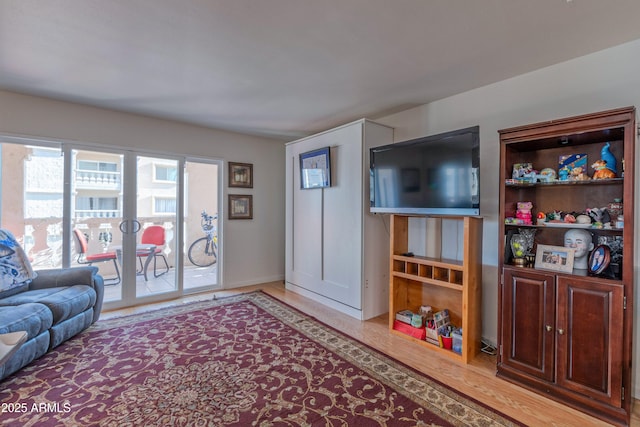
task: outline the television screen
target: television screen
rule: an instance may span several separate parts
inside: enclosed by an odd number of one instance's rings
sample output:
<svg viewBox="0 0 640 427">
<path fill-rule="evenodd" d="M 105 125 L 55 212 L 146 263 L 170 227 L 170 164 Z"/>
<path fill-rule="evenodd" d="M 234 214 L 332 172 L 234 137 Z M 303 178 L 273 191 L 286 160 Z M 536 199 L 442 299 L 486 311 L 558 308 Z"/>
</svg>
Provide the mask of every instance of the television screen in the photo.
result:
<svg viewBox="0 0 640 427">
<path fill-rule="evenodd" d="M 376 213 L 411 213 L 420 214 L 474 216 L 479 214 L 479 126 L 473 127 L 370 149 L 370 211 Z"/>
</svg>

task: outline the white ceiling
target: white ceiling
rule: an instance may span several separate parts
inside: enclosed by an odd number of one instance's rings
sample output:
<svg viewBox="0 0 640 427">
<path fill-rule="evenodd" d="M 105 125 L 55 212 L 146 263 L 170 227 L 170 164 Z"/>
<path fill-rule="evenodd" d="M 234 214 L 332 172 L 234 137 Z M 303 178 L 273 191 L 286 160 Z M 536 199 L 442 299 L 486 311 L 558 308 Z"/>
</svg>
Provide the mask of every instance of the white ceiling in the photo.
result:
<svg viewBox="0 0 640 427">
<path fill-rule="evenodd" d="M 0 88 L 14 91 L 282 139 L 294 139 L 363 117 L 373 118 L 449 96 L 622 43 L 640 38 L 640 0 L 167 0 L 0 0 Z"/>
</svg>

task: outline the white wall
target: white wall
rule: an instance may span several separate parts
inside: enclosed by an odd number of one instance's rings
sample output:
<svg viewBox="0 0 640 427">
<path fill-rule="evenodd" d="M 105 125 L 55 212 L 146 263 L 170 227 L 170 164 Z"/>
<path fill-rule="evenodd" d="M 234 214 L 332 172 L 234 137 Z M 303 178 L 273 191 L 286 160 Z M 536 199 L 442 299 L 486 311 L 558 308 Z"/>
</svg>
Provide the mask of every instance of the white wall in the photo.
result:
<svg viewBox="0 0 640 427">
<path fill-rule="evenodd" d="M 400 141 L 476 125 L 480 125 L 481 169 L 481 213 L 484 218 L 483 255 L 483 336 L 497 342 L 498 235 L 499 141 L 498 130 L 515 126 L 628 106 L 640 107 L 640 39 L 616 47 L 490 85 L 376 120 L 395 128 L 394 139 Z M 640 308 L 638 261 L 640 254 L 636 245 L 635 277 L 636 289 L 635 302 L 637 312 Z M 636 348 L 640 339 L 640 328 L 636 327 L 634 341 Z M 640 397 L 640 385 L 636 379 L 633 396 Z M 633 364 L 636 368 L 640 365 L 637 350 Z M 640 186 L 636 178 L 636 201 Z M 636 206 L 636 225 L 638 221 L 640 211 Z"/>
<path fill-rule="evenodd" d="M 227 193 L 253 194 L 254 220 L 225 220 L 223 232 L 224 244 L 222 286 L 228 288 L 284 279 L 284 170 L 285 148 L 283 142 L 175 122 L 119 112 L 8 92 L 0 90 L 0 134 L 21 135 L 46 139 L 74 141 L 120 147 L 127 147 L 159 153 L 168 153 L 221 159 L 227 161 L 254 163 L 254 189 L 227 189 L 227 166 L 224 164 L 223 207 L 227 207 Z"/>
</svg>

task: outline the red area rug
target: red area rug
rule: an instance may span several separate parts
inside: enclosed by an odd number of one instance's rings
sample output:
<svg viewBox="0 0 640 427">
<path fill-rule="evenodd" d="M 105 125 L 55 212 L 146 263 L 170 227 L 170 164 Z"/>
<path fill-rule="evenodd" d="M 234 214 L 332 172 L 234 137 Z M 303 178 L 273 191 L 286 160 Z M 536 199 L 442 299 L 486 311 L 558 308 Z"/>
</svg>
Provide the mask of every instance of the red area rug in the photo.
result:
<svg viewBox="0 0 640 427">
<path fill-rule="evenodd" d="M 518 423 L 358 342 L 261 292 L 256 292 L 218 300 L 195 303 L 101 322 L 0 383 L 1 425 L 6 426 L 228 426 L 447 426 L 474 425 L 479 426 L 514 425 Z"/>
</svg>

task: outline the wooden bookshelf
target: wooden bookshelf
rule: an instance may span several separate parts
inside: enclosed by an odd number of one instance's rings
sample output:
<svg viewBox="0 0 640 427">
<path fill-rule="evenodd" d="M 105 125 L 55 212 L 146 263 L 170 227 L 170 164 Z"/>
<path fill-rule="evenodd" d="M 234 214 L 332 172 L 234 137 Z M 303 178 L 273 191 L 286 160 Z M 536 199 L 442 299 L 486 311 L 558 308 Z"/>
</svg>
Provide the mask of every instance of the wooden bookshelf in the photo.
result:
<svg viewBox="0 0 640 427">
<path fill-rule="evenodd" d="M 461 221 L 463 229 L 463 241 L 462 260 L 453 260 L 421 256 L 404 256 L 409 250 L 409 215 L 392 215 L 390 235 L 390 291 L 389 330 L 393 333 L 419 343 L 427 349 L 439 352 L 464 363 L 471 361 L 480 350 L 482 327 L 481 317 L 482 273 L 482 219 L 477 217 L 446 217 L 453 220 Z M 430 305 L 434 311 L 449 309 L 451 323 L 463 329 L 463 338 L 461 354 L 448 350 L 398 331 L 394 329 L 395 313 L 407 309 L 417 313 L 421 305 Z M 440 236 L 433 236 L 435 241 L 440 241 Z"/>
<path fill-rule="evenodd" d="M 497 376 L 614 424 L 628 426 L 632 410 L 634 327 L 636 321 L 633 308 L 637 263 L 633 245 L 637 235 L 634 224 L 635 214 L 636 111 L 633 106 L 618 109 L 536 123 L 500 130 L 500 185 L 498 257 L 499 278 L 498 299 L 498 343 Z M 607 269 L 597 272 L 575 268 L 569 273 L 515 264 L 508 241 L 523 228 L 535 231 L 534 252 L 539 252 L 540 245 L 565 246 L 565 233 L 575 226 L 570 223 L 551 224 L 544 222 L 525 226 L 511 223 L 520 200 L 532 203 L 534 212 L 570 212 L 578 215 L 596 207 L 607 207 L 617 199 L 622 199 L 625 208 L 614 215 L 609 228 L 600 228 L 594 224 L 587 228 L 594 246 L 603 245 L 611 249 L 611 263 Z M 585 159 L 588 179 L 544 182 L 523 182 L 513 177 L 513 165 L 530 163 L 535 170 L 559 169 L 559 158 L 571 155 Z M 617 160 L 616 178 L 594 179 L 593 162 L 607 156 L 607 151 Z M 614 220 L 622 214 L 621 227 Z"/>
</svg>

